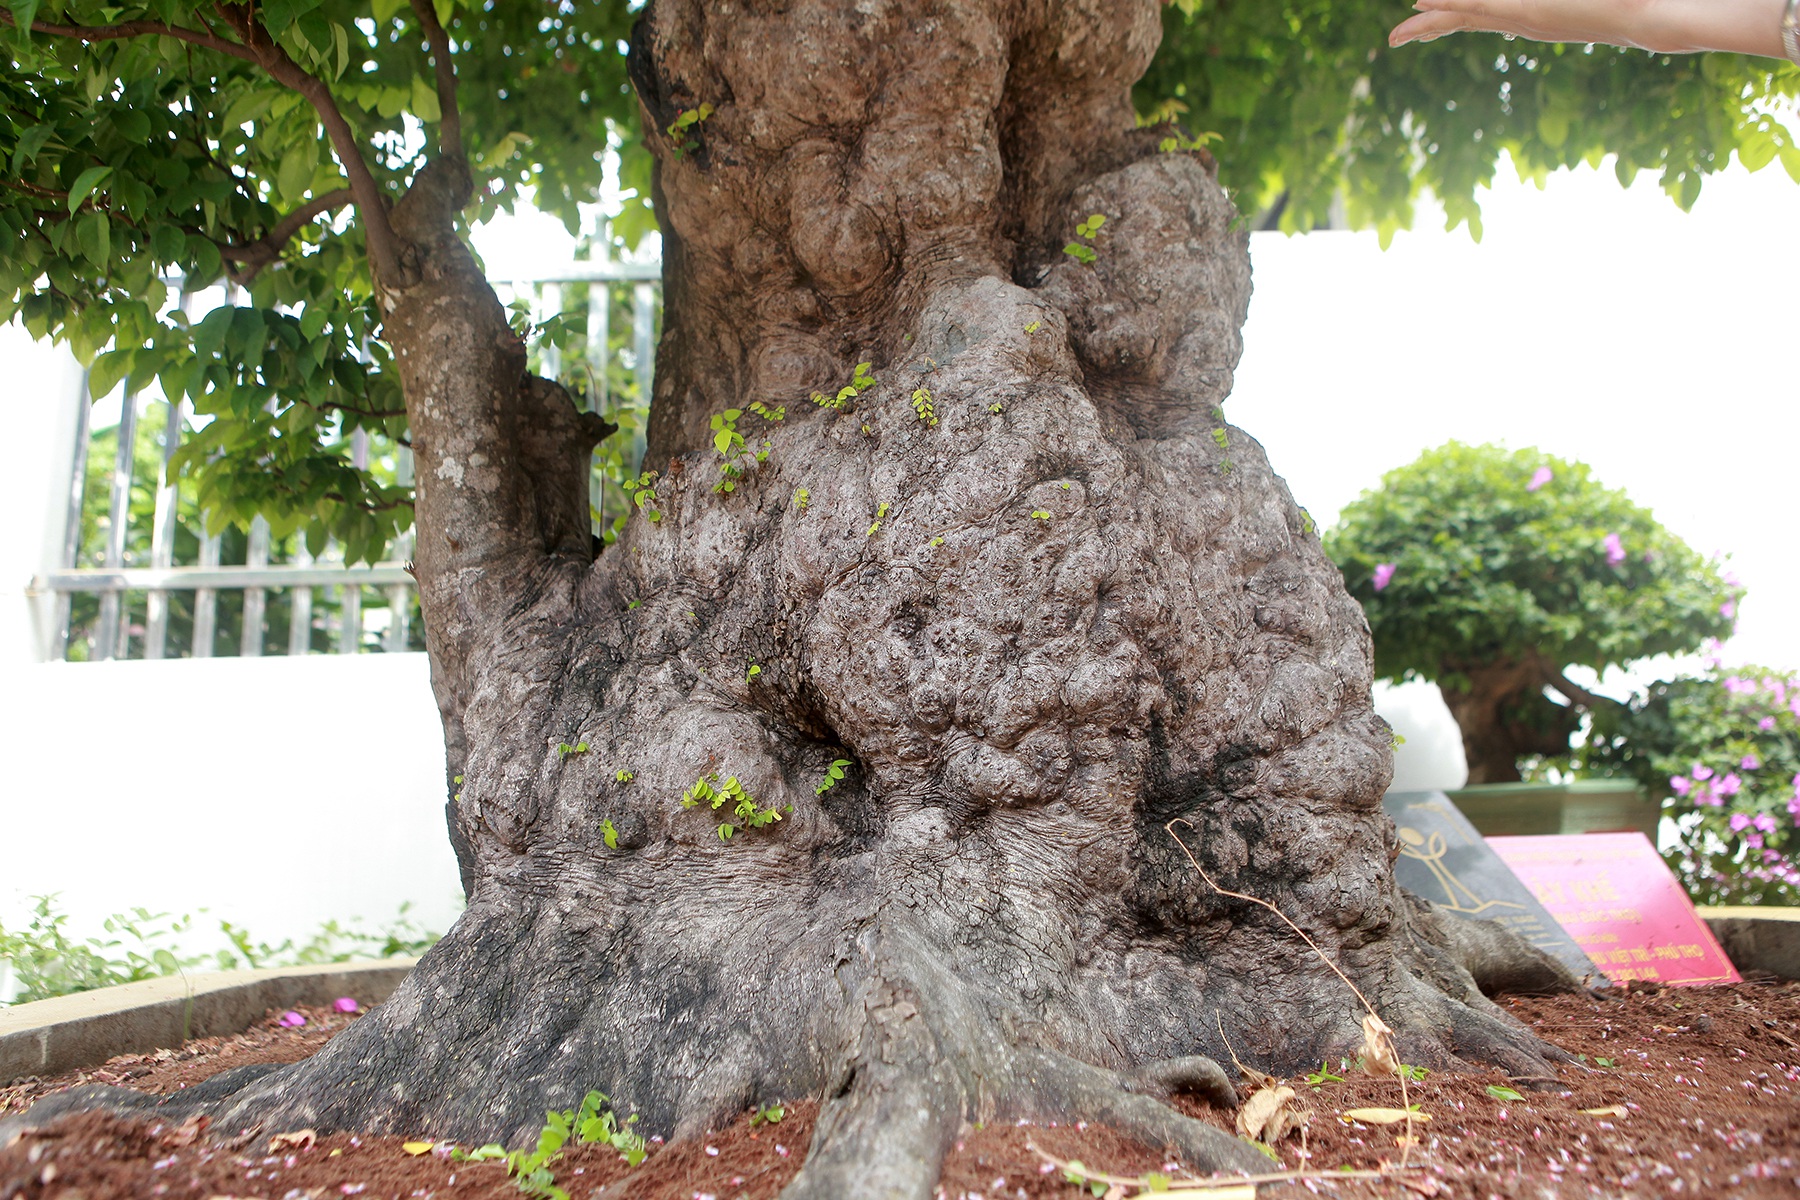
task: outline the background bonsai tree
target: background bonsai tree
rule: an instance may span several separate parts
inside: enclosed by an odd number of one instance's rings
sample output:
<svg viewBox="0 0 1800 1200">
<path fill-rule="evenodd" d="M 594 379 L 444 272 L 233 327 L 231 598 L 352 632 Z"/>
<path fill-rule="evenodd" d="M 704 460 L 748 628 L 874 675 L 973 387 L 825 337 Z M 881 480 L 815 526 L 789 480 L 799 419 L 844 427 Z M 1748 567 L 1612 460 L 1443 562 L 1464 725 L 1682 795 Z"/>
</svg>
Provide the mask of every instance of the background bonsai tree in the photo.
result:
<svg viewBox="0 0 1800 1200">
<path fill-rule="evenodd" d="M 445 737 L 449 827 L 470 904 L 389 1001 L 302 1064 L 241 1074 L 172 1101 L 230 1128 L 360 1127 L 513 1141 L 596 1084 L 656 1133 L 694 1135 L 747 1106 L 811 1094 L 824 1104 L 795 1198 L 926 1197 L 964 1120 L 1101 1118 L 1205 1166 L 1262 1159 L 1148 1093 L 1209 1077 L 1192 1056 L 1238 1054 L 1282 1072 L 1359 1045 L 1368 996 L 1414 1064 L 1484 1059 L 1541 1077 L 1546 1048 L 1477 993 L 1442 922 L 1396 889 L 1380 797 L 1392 774 L 1388 728 L 1374 713 L 1364 620 L 1256 442 L 1223 421 L 1250 290 L 1246 231 L 1216 174 L 1222 159 L 1252 209 L 1282 194 L 1297 228 L 1342 188 L 1365 223 L 1402 224 L 1422 178 L 1464 219 L 1503 146 L 1531 171 L 1616 149 L 1625 168 L 1654 163 L 1684 203 L 1733 149 L 1771 162 L 1792 140 L 1760 106 L 1794 89 L 1795 73 L 1771 63 L 1520 48 L 1489 38 L 1387 52 L 1390 4 L 1162 5 L 1152 0 L 807 0 L 732 8 L 695 0 L 636 3 L 9 0 L 0 107 L 0 314 L 70 343 L 96 375 L 190 399 L 210 420 L 182 464 L 215 517 L 330 533 L 365 556 L 413 516 L 417 584 Z M 565 217 L 600 190 L 599 156 L 613 144 L 664 236 L 664 317 L 636 512 L 611 546 L 596 539 L 587 496 L 592 451 L 612 427 L 558 380 L 539 377 L 464 239 L 465 223 L 525 194 Z M 417 489 L 353 467 L 341 441 L 357 425 L 412 442 Z M 246 285 L 246 303 L 191 317 L 170 308 L 164 274 Z M 1219 888 L 1265 898 L 1306 929 L 1343 978 L 1267 910 Z"/>
<path fill-rule="evenodd" d="M 1362 605 L 1373 633 L 1376 676 L 1391 681 L 1419 679 L 1437 682 L 1461 732 L 1471 784 L 1518 781 L 1523 756 L 1567 754 L 1582 713 L 1614 704 L 1567 679 L 1567 668 L 1576 664 L 1598 671 L 1655 655 L 1690 652 L 1730 630 L 1737 595 L 1717 569 L 1655 521 L 1649 511 L 1592 479 L 1588 467 L 1540 452 L 1451 442 L 1384 476 L 1381 485 L 1346 507 L 1324 544 Z"/>
<path fill-rule="evenodd" d="M 1657 683 L 1628 705 L 1606 705 L 1594 711 L 1592 727 L 1565 762 L 1581 775 L 1631 778 L 1665 802 L 1679 832 L 1679 842 L 1664 855 L 1698 904 L 1794 904 L 1800 897 L 1800 678 L 1753 666 L 1725 668 L 1715 664 L 1705 676 Z"/>
</svg>

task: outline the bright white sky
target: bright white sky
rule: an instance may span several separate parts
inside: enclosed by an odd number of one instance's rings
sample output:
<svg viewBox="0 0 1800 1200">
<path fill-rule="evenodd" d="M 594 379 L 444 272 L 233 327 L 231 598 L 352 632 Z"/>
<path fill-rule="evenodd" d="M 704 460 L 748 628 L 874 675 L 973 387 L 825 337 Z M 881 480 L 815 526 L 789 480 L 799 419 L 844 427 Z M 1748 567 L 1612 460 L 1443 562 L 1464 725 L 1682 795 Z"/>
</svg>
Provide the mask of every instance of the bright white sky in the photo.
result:
<svg viewBox="0 0 1800 1200">
<path fill-rule="evenodd" d="M 1800 297 L 1794 285 L 1800 187 L 1775 165 L 1753 176 L 1735 167 L 1709 179 L 1692 213 L 1681 213 L 1646 172 L 1630 190 L 1618 186 L 1610 161 L 1597 170 L 1558 173 L 1542 192 L 1505 169 L 1483 201 L 1485 235 L 1480 245 L 1426 213 L 1384 253 L 1372 233 L 1256 234 L 1252 240 L 1255 283 L 1243 361 L 1228 414 L 1265 445 L 1276 468 L 1322 525 L 1385 472 L 1450 439 L 1529 446 L 1590 463 L 1600 481 L 1624 490 L 1702 553 L 1722 552 L 1749 590 L 1726 659 L 1800 670 L 1800 549 L 1790 527 L 1800 483 Z M 537 216 L 491 223 L 475 240 L 490 264 L 565 260 L 573 245 L 556 222 Z"/>
</svg>

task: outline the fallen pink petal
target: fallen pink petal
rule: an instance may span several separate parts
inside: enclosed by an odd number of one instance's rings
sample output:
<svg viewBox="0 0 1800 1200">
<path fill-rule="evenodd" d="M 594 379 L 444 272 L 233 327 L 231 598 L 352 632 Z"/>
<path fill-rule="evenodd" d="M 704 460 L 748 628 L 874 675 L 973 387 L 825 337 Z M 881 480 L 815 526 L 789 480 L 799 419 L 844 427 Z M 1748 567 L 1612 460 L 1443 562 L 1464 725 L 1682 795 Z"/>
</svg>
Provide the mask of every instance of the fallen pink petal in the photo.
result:
<svg viewBox="0 0 1800 1200">
<path fill-rule="evenodd" d="M 307 1024 L 306 1018 L 296 1011 L 289 1010 L 281 1014 L 277 1021 L 278 1025 L 284 1028 L 296 1028 Z"/>
<path fill-rule="evenodd" d="M 353 997 L 339 997 L 333 1004 L 334 1010 L 341 1013 L 354 1013 L 360 1011 L 360 1005 Z"/>
</svg>

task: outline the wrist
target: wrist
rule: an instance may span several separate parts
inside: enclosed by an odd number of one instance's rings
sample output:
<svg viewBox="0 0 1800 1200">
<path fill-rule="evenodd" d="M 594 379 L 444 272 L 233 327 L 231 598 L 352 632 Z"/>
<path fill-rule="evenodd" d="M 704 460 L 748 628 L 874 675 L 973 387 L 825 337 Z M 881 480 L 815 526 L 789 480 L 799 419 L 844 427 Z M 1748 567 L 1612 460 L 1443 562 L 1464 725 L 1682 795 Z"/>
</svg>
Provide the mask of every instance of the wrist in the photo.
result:
<svg viewBox="0 0 1800 1200">
<path fill-rule="evenodd" d="M 1699 2 L 1660 6 L 1672 10 L 1666 23 L 1665 44 L 1646 48 L 1668 52 L 1730 52 L 1780 58 L 1787 57 L 1783 36 L 1783 23 L 1792 6 L 1785 0 L 1699 0 Z"/>
</svg>

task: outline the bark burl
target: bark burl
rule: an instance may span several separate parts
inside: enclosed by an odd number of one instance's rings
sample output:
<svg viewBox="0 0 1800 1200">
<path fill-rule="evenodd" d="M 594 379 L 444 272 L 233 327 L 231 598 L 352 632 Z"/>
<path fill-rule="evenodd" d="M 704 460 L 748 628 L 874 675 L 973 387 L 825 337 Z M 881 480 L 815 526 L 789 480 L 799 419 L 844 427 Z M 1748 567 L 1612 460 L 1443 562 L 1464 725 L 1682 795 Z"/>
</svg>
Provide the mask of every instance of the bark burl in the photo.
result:
<svg viewBox="0 0 1800 1200">
<path fill-rule="evenodd" d="M 1172 820 L 1214 881 L 1279 904 L 1369 996 L 1415 1064 L 1496 1061 L 1522 1076 L 1546 1075 L 1545 1048 L 1481 997 L 1464 967 L 1466 936 L 1394 887 L 1392 827 L 1378 806 L 1391 772 L 1390 731 L 1370 708 L 1371 652 L 1364 619 L 1259 446 L 1222 420 L 1250 290 L 1247 238 L 1203 155 L 1158 152 L 1160 133 L 1135 129 L 1127 92 L 1158 46 L 1155 0 L 651 0 L 632 46 L 633 74 L 658 158 L 667 304 L 649 439 L 658 511 L 594 559 L 585 500 L 587 450 L 602 431 L 552 385 L 523 377 L 523 352 L 450 225 L 468 180 L 447 160 L 394 213 L 405 278 L 383 282 L 419 460 L 417 571 L 457 795 L 449 810 L 470 907 L 390 1001 L 307 1062 L 184 1097 L 228 1128 L 351 1127 L 466 1139 L 525 1139 L 545 1111 L 598 1086 L 653 1133 L 692 1135 L 753 1104 L 817 1094 L 825 1104 L 794 1198 L 927 1197 L 944 1150 L 966 1121 L 1101 1119 L 1207 1166 L 1253 1168 L 1266 1160 L 1161 1102 L 1172 1086 L 1231 1091 L 1205 1056 L 1287 1071 L 1357 1045 L 1363 1009 L 1343 982 L 1271 913 L 1210 889 L 1165 828 Z M 758 828 L 682 796 L 699 780 L 735 781 L 773 821 Z M 713 418 L 733 408 L 751 456 L 727 493 Z M 865 360 L 879 383 L 837 410 L 807 400 L 834 396 Z M 1062 252 L 1090 214 L 1106 216 L 1089 266 Z M 855 764 L 834 788 L 815 790 L 838 758 Z M 667 136 L 670 124 L 706 103 L 711 116 Z"/>
</svg>

